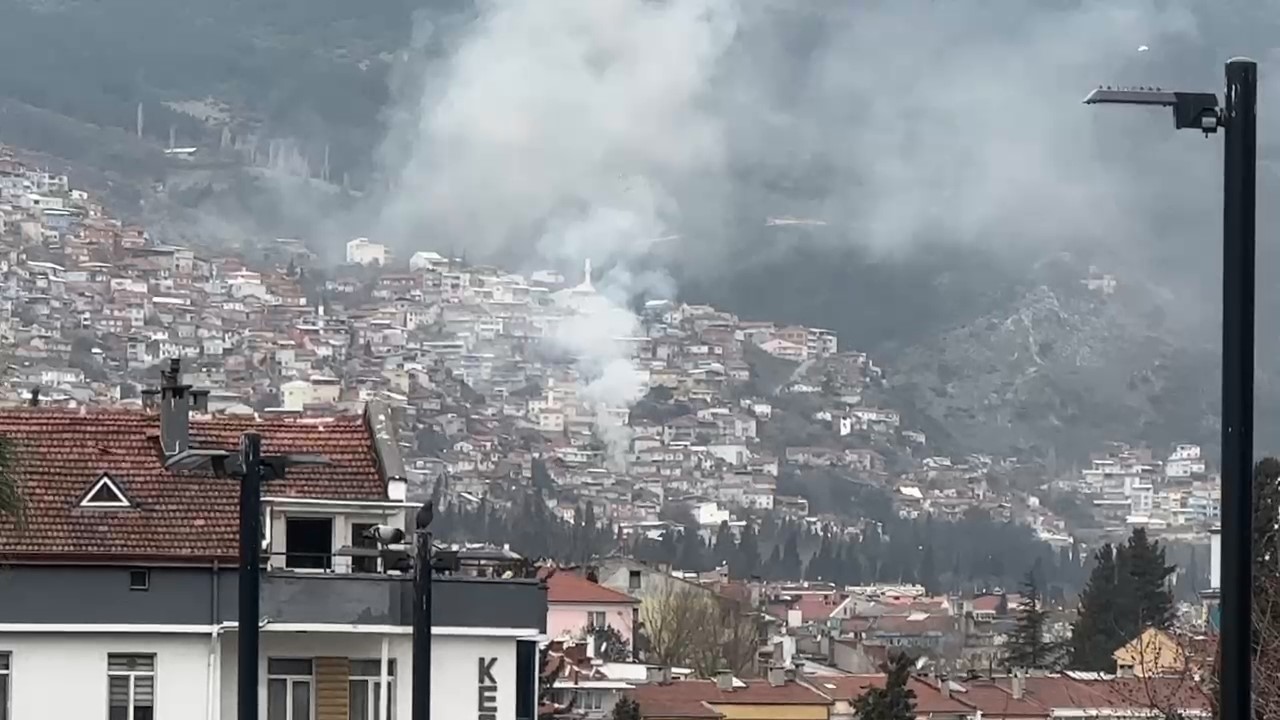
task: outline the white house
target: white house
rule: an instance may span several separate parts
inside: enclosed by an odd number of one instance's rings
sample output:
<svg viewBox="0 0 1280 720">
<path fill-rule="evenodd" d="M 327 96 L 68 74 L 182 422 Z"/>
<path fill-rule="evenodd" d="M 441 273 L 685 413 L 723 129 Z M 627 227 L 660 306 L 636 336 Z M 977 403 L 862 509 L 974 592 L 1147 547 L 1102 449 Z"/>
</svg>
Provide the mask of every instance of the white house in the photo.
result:
<svg viewBox="0 0 1280 720">
<path fill-rule="evenodd" d="M 239 623 L 237 616 L 238 493 L 235 480 L 200 469 L 212 451 L 234 455 L 241 432 L 258 432 L 268 453 L 323 454 L 331 464 L 292 470 L 265 483 L 264 568 L 261 579 L 257 692 L 261 720 L 316 720 L 338 716 L 358 720 L 409 718 L 411 709 L 413 587 L 404 544 L 380 547 L 364 534 L 373 524 L 406 528 L 418 505 L 407 501 L 403 468 L 396 459 L 394 431 L 379 410 L 315 422 L 288 419 L 210 418 L 189 414 L 190 393 L 179 393 L 180 375 L 170 370 L 161 389 L 160 412 L 105 410 L 73 414 L 43 407 L 0 410 L 0 431 L 12 444 L 30 523 L 45 532 L 20 534 L 9 520 L 0 520 L 0 554 L 4 554 L 6 582 L 0 583 L 0 695 L 5 718 L 53 717 L 86 720 L 231 720 L 237 716 Z M 537 642 L 546 637 L 546 591 L 521 560 L 468 573 L 472 559 L 440 549 L 436 557 L 455 571 L 433 581 L 432 714 L 438 718 L 533 717 L 537 698 Z"/>
<path fill-rule="evenodd" d="M 411 270 L 416 271 L 431 270 L 442 271 L 448 268 L 449 262 L 447 259 L 437 253 L 430 251 L 420 251 L 415 253 L 410 257 L 409 266 Z"/>
<path fill-rule="evenodd" d="M 1195 475 L 1203 475 L 1206 471 L 1206 465 L 1200 446 L 1195 444 L 1178 444 L 1170 455 L 1164 466 L 1165 476 L 1169 478 L 1183 478 Z"/>
<path fill-rule="evenodd" d="M 346 262 L 350 264 L 371 265 L 386 265 L 388 257 L 387 248 L 381 244 L 371 242 L 368 238 L 360 237 L 349 241 L 346 246 Z"/>
</svg>

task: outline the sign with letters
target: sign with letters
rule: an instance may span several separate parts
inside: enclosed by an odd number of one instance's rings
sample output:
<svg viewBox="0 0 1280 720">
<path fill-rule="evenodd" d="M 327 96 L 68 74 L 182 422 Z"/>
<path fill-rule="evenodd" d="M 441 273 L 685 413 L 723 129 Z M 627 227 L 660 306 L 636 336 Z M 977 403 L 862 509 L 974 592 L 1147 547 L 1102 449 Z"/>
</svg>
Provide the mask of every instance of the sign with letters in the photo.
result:
<svg viewBox="0 0 1280 720">
<path fill-rule="evenodd" d="M 497 699 L 498 685 L 493 672 L 498 659 L 481 657 L 478 660 L 478 677 L 477 681 L 478 693 L 478 720 L 498 720 L 498 703 Z"/>
</svg>

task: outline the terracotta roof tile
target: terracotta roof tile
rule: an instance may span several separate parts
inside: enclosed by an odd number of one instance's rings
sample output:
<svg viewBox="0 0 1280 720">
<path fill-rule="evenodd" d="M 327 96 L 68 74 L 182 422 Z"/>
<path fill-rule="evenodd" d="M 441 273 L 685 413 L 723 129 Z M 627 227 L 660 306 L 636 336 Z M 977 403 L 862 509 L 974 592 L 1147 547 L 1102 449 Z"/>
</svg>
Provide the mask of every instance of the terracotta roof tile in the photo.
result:
<svg viewBox="0 0 1280 720">
<path fill-rule="evenodd" d="M 558 572 L 551 575 L 546 581 L 548 588 L 548 595 L 547 599 L 549 603 L 617 604 L 638 604 L 638 600 L 622 593 L 598 584 L 571 572 Z"/>
<path fill-rule="evenodd" d="M 812 678 L 808 679 L 817 689 L 836 699 L 853 701 L 860 697 L 873 687 L 883 687 L 887 677 L 883 674 L 863 674 L 860 675 Z M 938 686 L 933 683 L 917 677 L 912 677 L 908 687 L 915 692 L 917 713 L 965 713 L 974 709 L 963 701 L 954 697 L 949 698 L 944 696 Z"/>
<path fill-rule="evenodd" d="M 35 560 L 121 561 L 149 559 L 179 562 L 237 557 L 238 487 L 234 480 L 202 472 L 172 472 L 165 469 L 158 438 L 159 416 L 143 412 L 110 410 L 83 413 L 49 408 L 0 410 L 0 436 L 11 442 L 19 486 L 26 500 L 26 527 L 18 534 L 10 520 L 0 520 L 0 557 L 8 561 Z M 190 430 L 193 448 L 236 450 L 241 433 L 252 429 L 263 435 L 264 455 L 288 452 L 323 454 L 333 462 L 332 466 L 291 468 L 285 479 L 264 484 L 264 495 L 342 500 L 386 500 L 386 488 L 374 449 L 374 439 L 363 417 L 344 416 L 313 422 L 285 419 L 256 420 L 252 418 L 192 419 Z M 126 509 L 93 509 L 79 507 L 79 501 L 105 472 L 134 505 Z"/>
<path fill-rule="evenodd" d="M 704 702 L 713 706 L 722 705 L 815 705 L 828 706 L 833 703 L 830 698 L 805 685 L 791 681 L 775 687 L 765 680 L 741 680 L 746 686 L 727 691 L 720 690 L 714 680 L 687 680 L 673 682 L 669 684 L 640 686 L 631 691 L 631 696 L 641 704 L 643 711 L 651 701 L 679 702 L 683 703 Z"/>
</svg>

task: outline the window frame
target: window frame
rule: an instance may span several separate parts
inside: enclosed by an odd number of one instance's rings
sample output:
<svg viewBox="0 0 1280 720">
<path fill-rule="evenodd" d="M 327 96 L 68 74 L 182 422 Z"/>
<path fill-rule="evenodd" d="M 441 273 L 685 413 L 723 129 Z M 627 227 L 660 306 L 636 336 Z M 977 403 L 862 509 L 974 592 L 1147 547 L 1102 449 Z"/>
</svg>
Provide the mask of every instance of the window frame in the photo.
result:
<svg viewBox="0 0 1280 720">
<path fill-rule="evenodd" d="M 316 697 L 315 664 L 314 658 L 289 657 L 275 657 L 267 659 L 267 682 L 268 700 L 266 710 L 267 720 L 313 720 L 316 716 Z M 285 682 L 286 713 L 285 718 L 273 719 L 270 715 L 270 687 L 273 680 Z M 295 683 L 306 682 L 309 690 L 308 717 L 300 719 L 294 717 L 293 689 Z M 280 673 L 272 672 L 271 667 L 272 661 L 292 661 L 309 663 L 311 670 L 310 674 L 306 675 L 295 673 Z"/>
<path fill-rule="evenodd" d="M 608 627 L 608 614 L 606 611 L 594 610 L 589 610 L 587 613 L 587 627 L 594 630 L 602 629 Z M 595 622 L 597 618 L 601 621 L 599 623 Z"/>
<path fill-rule="evenodd" d="M 364 686 L 363 691 L 366 695 L 369 716 L 365 720 L 381 720 L 379 713 L 380 708 L 378 704 L 380 700 L 378 693 L 375 689 L 381 685 L 380 659 L 354 658 L 349 660 L 350 668 L 348 680 L 349 692 L 352 686 L 358 683 Z M 396 679 L 396 666 L 395 659 L 391 657 L 388 661 L 388 681 L 386 689 L 388 697 L 388 720 L 396 720 L 396 705 L 395 701 Z M 357 670 L 356 663 L 375 663 L 379 668 L 374 672 L 367 672 L 363 669 Z M 350 720 L 354 704 L 349 701 L 348 706 L 348 716 Z"/>
<path fill-rule="evenodd" d="M 128 682 L 128 693 L 126 703 L 126 720 L 136 720 L 136 712 L 138 708 L 136 698 L 138 677 L 151 678 L 151 703 L 152 719 L 156 717 L 157 677 L 158 659 L 156 653 L 107 653 L 107 696 L 108 718 L 111 717 L 112 702 L 111 693 L 111 680 L 118 677 L 127 678 Z M 150 659 L 150 670 L 115 670 L 111 669 L 112 658 Z"/>
<path fill-rule="evenodd" d="M 0 698 L 0 720 L 8 720 L 11 716 L 12 688 L 12 653 L 8 651 L 0 651 L 0 689 L 4 690 Z"/>
<path fill-rule="evenodd" d="M 313 513 L 295 513 L 285 512 L 283 526 L 284 534 L 284 568 L 294 572 L 315 573 L 334 573 L 337 548 L 334 533 L 339 525 L 338 518 L 333 515 L 329 515 Z M 289 545 L 289 525 L 291 521 L 326 521 L 329 525 L 328 555 L 320 558 L 320 567 L 309 567 L 305 565 L 292 565 L 293 558 L 297 557 L 305 562 L 305 558 L 314 557 L 310 555 L 303 555 L 294 551 Z"/>
</svg>

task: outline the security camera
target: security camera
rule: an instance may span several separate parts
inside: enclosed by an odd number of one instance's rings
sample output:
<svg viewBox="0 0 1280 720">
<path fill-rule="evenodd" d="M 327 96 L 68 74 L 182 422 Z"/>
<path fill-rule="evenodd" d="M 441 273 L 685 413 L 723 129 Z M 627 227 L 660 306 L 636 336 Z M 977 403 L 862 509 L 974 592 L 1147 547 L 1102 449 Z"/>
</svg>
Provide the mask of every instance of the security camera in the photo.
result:
<svg viewBox="0 0 1280 720">
<path fill-rule="evenodd" d="M 388 545 L 402 543 L 405 538 L 405 534 L 402 529 L 385 525 L 375 525 L 364 532 L 363 537 L 377 541 L 381 545 Z"/>
</svg>

